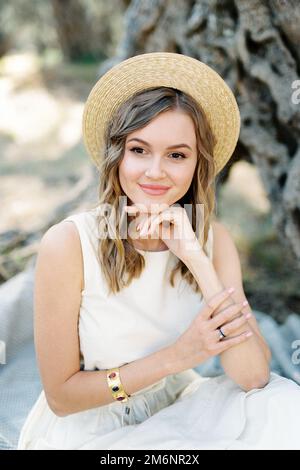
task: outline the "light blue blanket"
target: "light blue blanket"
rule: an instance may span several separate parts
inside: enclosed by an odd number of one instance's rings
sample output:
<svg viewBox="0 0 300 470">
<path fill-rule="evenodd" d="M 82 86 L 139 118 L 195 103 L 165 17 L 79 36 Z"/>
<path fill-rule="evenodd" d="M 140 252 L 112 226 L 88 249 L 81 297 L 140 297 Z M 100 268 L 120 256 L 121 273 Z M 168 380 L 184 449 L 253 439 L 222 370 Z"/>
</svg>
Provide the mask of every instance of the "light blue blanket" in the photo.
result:
<svg viewBox="0 0 300 470">
<path fill-rule="evenodd" d="M 0 287 L 0 449 L 16 449 L 19 433 L 27 415 L 42 389 L 42 386 L 37 366 L 33 338 L 33 292 L 35 257 L 33 257 L 25 271 L 15 276 Z M 254 311 L 262 332 L 272 350 L 271 370 L 295 381 L 300 384 L 300 316 L 294 314 L 289 316 L 285 324 L 279 325 L 265 313 Z M 217 356 L 195 369 L 203 376 L 214 376 L 224 373 Z"/>
</svg>

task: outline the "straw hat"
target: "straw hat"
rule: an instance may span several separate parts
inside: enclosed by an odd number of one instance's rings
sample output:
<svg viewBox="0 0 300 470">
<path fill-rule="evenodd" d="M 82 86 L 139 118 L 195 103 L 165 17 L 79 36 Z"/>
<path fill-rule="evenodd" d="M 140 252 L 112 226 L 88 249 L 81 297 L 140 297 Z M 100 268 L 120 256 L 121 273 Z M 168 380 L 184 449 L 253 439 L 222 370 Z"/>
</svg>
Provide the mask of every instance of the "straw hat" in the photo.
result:
<svg viewBox="0 0 300 470">
<path fill-rule="evenodd" d="M 217 72 L 204 63 L 194 58 L 182 54 L 167 52 L 154 52 L 134 56 L 119 63 L 111 68 L 96 82 L 89 95 L 84 108 L 83 117 L 83 140 L 87 150 L 96 166 L 98 167 L 103 154 L 105 129 L 108 123 L 119 106 L 134 94 L 145 89 L 158 86 L 173 87 L 189 94 L 201 105 L 205 113 L 217 140 L 214 153 L 216 164 L 216 174 L 221 170 L 230 158 L 236 146 L 240 129 L 240 114 L 236 100 L 230 88 Z"/>
</svg>

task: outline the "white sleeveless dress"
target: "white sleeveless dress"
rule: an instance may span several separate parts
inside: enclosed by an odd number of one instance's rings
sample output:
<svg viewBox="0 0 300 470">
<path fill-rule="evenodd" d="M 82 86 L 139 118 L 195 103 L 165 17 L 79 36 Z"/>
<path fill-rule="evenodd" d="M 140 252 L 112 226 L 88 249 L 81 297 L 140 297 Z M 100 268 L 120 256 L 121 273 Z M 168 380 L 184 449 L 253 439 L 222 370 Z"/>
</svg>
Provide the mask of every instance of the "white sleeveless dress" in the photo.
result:
<svg viewBox="0 0 300 470">
<path fill-rule="evenodd" d="M 43 390 L 29 413 L 21 430 L 17 448 L 22 449 L 98 449 L 300 449 L 300 387 L 293 381 L 271 372 L 270 382 L 262 389 L 254 389 L 246 393 L 225 374 L 213 378 L 201 377 L 193 368 L 168 376 L 152 385 L 133 393 L 128 403 L 114 402 L 60 418 L 51 412 Z M 200 311 L 203 300 L 186 281 L 177 277 L 173 288 L 168 281 L 169 273 L 177 258 L 170 250 L 155 252 L 139 250 L 145 257 L 146 265 L 142 275 L 119 293 L 109 296 L 103 275 L 97 259 L 97 242 L 96 209 L 71 215 L 65 219 L 75 223 L 80 236 L 83 258 L 85 287 L 83 291 L 79 317 L 79 332 L 82 370 L 101 370 L 120 366 L 148 355 L 172 343 L 186 330 L 193 319 Z M 210 259 L 212 259 L 212 227 L 210 227 L 207 246 Z"/>
</svg>

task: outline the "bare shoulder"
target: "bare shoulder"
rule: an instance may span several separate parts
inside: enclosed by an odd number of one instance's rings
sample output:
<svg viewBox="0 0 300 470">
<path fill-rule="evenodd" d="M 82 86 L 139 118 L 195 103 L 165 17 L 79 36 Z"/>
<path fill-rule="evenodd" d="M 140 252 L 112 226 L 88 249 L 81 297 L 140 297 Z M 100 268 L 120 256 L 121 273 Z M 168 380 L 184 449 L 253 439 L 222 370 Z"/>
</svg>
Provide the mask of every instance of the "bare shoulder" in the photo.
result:
<svg viewBox="0 0 300 470">
<path fill-rule="evenodd" d="M 231 239 L 232 241 L 232 235 L 231 235 L 229 230 L 223 222 L 216 218 L 214 218 L 213 220 L 212 218 L 211 224 L 213 232 L 214 238 L 219 239 L 223 237 L 225 241 Z"/>
<path fill-rule="evenodd" d="M 211 221 L 211 224 L 213 231 L 214 236 L 218 237 L 223 234 L 224 235 L 230 236 L 230 233 L 228 229 L 219 219 L 215 218 Z"/>
<path fill-rule="evenodd" d="M 46 237 L 49 239 L 53 237 L 53 239 L 63 237 L 67 237 L 71 239 L 74 239 L 79 238 L 78 230 L 76 229 L 75 224 L 71 221 L 70 221 L 65 220 L 53 225 L 47 230 L 43 236 L 43 238 Z"/>
<path fill-rule="evenodd" d="M 71 221 L 62 221 L 50 227 L 44 234 L 41 240 L 39 248 L 39 252 L 45 252 L 50 257 L 53 255 L 57 260 L 60 259 L 63 263 L 67 262 L 72 271 L 73 278 L 80 279 L 81 290 L 84 290 L 83 267 L 83 261 L 81 243 L 79 234 L 75 224 Z"/>
</svg>

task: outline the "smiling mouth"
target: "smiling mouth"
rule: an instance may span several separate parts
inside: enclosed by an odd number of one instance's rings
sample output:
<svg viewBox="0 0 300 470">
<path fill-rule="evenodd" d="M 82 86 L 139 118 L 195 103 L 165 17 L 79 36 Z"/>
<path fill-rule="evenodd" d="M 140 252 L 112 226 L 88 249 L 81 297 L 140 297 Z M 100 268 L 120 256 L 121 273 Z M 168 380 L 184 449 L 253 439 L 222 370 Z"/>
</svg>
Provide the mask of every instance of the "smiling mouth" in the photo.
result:
<svg viewBox="0 0 300 470">
<path fill-rule="evenodd" d="M 143 184 L 138 184 L 142 187 L 147 189 L 160 190 L 166 190 L 170 188 L 169 186 L 159 185 Z"/>
<path fill-rule="evenodd" d="M 148 187 L 140 185 L 139 185 L 143 192 L 147 193 L 145 194 L 156 195 L 164 194 L 171 188 L 169 187 L 159 188 Z"/>
</svg>

